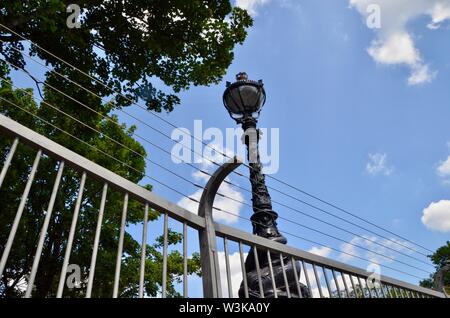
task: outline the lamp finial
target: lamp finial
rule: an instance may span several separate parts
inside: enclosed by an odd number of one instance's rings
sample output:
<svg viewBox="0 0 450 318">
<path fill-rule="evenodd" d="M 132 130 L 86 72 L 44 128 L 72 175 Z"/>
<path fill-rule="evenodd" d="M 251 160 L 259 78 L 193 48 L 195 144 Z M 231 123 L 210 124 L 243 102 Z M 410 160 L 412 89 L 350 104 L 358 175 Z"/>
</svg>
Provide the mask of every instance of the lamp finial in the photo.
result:
<svg viewBox="0 0 450 318">
<path fill-rule="evenodd" d="M 241 72 L 236 75 L 236 80 L 239 81 L 246 81 L 248 80 L 248 76 L 246 72 Z"/>
</svg>

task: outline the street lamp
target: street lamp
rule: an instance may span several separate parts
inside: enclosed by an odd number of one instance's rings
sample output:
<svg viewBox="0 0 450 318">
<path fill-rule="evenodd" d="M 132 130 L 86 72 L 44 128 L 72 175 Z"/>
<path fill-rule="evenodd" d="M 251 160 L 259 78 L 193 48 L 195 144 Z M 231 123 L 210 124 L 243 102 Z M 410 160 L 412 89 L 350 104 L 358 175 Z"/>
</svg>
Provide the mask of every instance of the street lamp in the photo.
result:
<svg viewBox="0 0 450 318">
<path fill-rule="evenodd" d="M 254 213 L 251 218 L 253 227 L 253 233 L 260 236 L 285 244 L 287 241 L 279 232 L 276 225 L 277 213 L 272 210 L 271 198 L 266 187 L 258 150 L 259 136 L 259 132 L 256 127 L 260 112 L 266 100 L 266 96 L 262 80 L 256 81 L 249 80 L 246 73 L 239 73 L 236 77 L 237 81 L 233 83 L 228 82 L 223 97 L 224 104 L 230 115 L 238 124 L 241 124 L 244 131 L 243 139 L 247 147 L 247 158 L 249 162 L 250 170 L 250 179 L 252 187 L 252 200 Z"/>
<path fill-rule="evenodd" d="M 266 185 L 259 154 L 258 146 L 260 133 L 257 127 L 258 118 L 266 100 L 266 95 L 262 80 L 256 81 L 249 80 L 246 73 L 242 72 L 236 75 L 236 82 L 232 83 L 227 82 L 226 89 L 223 96 L 223 102 L 230 115 L 238 124 L 242 125 L 244 132 L 243 141 L 247 147 L 247 157 L 250 168 L 250 180 L 252 188 L 252 200 L 253 214 L 251 218 L 254 234 L 285 245 L 288 241 L 278 230 L 276 221 L 278 214 L 273 211 L 271 199 Z M 249 295 L 251 297 L 260 297 L 258 271 L 260 273 L 265 297 L 274 297 L 275 293 L 279 298 L 289 294 L 285 287 L 282 264 L 279 255 L 270 253 L 273 276 L 270 272 L 268 254 L 264 251 L 258 250 L 259 270 L 256 269 L 254 250 L 252 247 L 245 262 Z M 300 265 L 297 261 L 294 268 L 294 262 L 287 258 L 283 258 L 284 271 L 287 275 L 291 297 L 300 297 L 297 293 L 297 283 L 294 278 L 299 276 Z M 244 287 L 242 283 L 238 295 L 244 298 Z M 273 287 L 272 276 L 275 281 L 276 291 Z"/>
</svg>

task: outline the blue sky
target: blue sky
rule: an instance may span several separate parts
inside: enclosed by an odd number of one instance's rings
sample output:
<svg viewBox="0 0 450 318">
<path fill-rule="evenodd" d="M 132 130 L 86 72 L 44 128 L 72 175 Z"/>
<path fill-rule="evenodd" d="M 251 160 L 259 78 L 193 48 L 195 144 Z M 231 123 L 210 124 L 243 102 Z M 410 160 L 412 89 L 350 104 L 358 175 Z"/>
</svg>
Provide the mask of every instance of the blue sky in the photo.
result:
<svg viewBox="0 0 450 318">
<path fill-rule="evenodd" d="M 407 62 L 394 63 L 387 58 L 377 59 L 368 52 L 375 41 L 383 41 L 383 32 L 367 28 L 364 15 L 346 1 L 281 1 L 271 0 L 254 7 L 254 24 L 244 45 L 235 49 L 235 58 L 223 83 L 216 86 L 194 88 L 182 94 L 182 105 L 166 117 L 176 124 L 193 131 L 194 120 L 202 119 L 204 129 L 215 126 L 223 130 L 235 126 L 222 105 L 221 99 L 226 80 L 233 81 L 236 73 L 246 71 L 252 79 L 264 79 L 267 96 L 267 102 L 260 119 L 260 127 L 280 128 L 280 168 L 276 177 L 311 192 L 379 225 L 432 249 L 442 246 L 448 238 L 449 227 L 428 229 L 422 221 L 423 211 L 433 202 L 441 202 L 437 212 L 432 211 L 431 221 L 449 222 L 450 208 L 445 202 L 450 199 L 450 186 L 446 183 L 445 173 L 440 175 L 437 170 L 450 155 L 450 135 L 448 127 L 450 91 L 448 85 L 450 78 L 450 42 L 446 41 L 449 25 L 444 22 L 437 30 L 428 26 L 432 18 L 425 14 L 411 17 L 404 29 L 414 43 L 414 54 L 420 56 L 418 64 L 428 66 L 429 75 L 419 83 L 410 83 L 415 66 L 411 64 L 408 49 L 383 47 L 390 54 L 404 54 Z M 367 258 L 373 257 L 364 252 L 280 220 L 280 228 L 334 247 L 347 250 Z M 363 241 L 275 205 L 274 209 L 283 216 L 365 246 Z M 273 192 L 274 199 L 352 230 L 359 234 L 365 233 Z M 367 264 L 316 246 L 315 252 L 366 268 Z M 421 276 L 426 274 L 403 265 L 378 258 L 378 262 Z M 382 268 L 381 273 L 416 283 L 415 278 Z M 291 245 L 308 250 L 315 246 L 292 237 L 287 236 Z M 387 251 L 378 251 L 428 270 L 427 266 Z M 300 194 L 269 179 L 267 184 L 304 199 Z M 181 198 L 157 186 L 155 190 L 174 201 Z M 231 224 L 250 231 L 247 221 L 241 221 Z M 252 213 L 244 206 L 239 213 L 248 218 Z M 244 180 L 232 178 L 241 185 L 248 186 Z M 159 154 L 152 150 L 151 156 L 159 159 Z M 327 208 L 332 212 L 345 217 L 341 212 Z M 154 125 L 158 124 L 157 120 L 149 119 Z M 378 243 L 390 244 L 378 238 Z M 390 235 L 371 228 L 380 234 Z M 150 173 L 158 173 L 155 167 Z M 403 61 L 401 56 L 394 61 Z"/>
<path fill-rule="evenodd" d="M 378 1 L 381 8 L 381 29 L 371 29 L 366 26 L 366 8 L 370 1 L 362 0 L 239 0 L 238 4 L 250 10 L 255 21 L 244 44 L 235 48 L 235 58 L 222 83 L 208 87 L 195 87 L 181 94 L 182 104 L 171 113 L 163 116 L 178 126 L 193 130 L 194 120 L 202 120 L 203 128 L 216 127 L 223 130 L 236 127 L 221 103 L 226 81 L 233 81 L 236 73 L 246 71 L 252 79 L 264 79 L 267 101 L 260 118 L 259 127 L 280 129 L 280 168 L 275 177 L 303 189 L 433 250 L 446 243 L 450 230 L 450 134 L 448 122 L 450 117 L 450 89 L 450 41 L 446 41 L 449 35 L 450 2 L 446 0 Z M 401 264 L 380 258 L 280 220 L 280 229 L 297 234 L 338 249 L 346 250 L 422 277 L 427 275 Z M 353 242 L 365 245 L 352 236 L 312 220 L 274 204 L 274 209 L 282 216 Z M 345 257 L 339 253 L 287 236 L 290 245 L 365 268 L 368 263 Z M 272 198 L 362 235 L 368 234 L 272 191 Z M 197 190 L 156 167 L 148 164 L 148 174 L 174 186 L 188 195 L 194 194 Z M 165 154 L 145 144 L 150 158 L 185 176 L 192 176 L 194 171 L 185 165 L 172 163 Z M 170 150 L 170 143 L 146 127 L 118 113 L 123 122 L 137 125 L 139 133 Z M 268 184 L 362 225 L 367 225 L 319 203 L 268 178 Z M 129 111 L 169 134 L 173 129 L 134 105 Z M 174 202 L 180 202 L 181 196 L 154 183 L 154 192 Z M 219 221 L 250 231 L 250 222 L 219 217 Z M 383 268 L 380 273 L 415 283 L 418 279 Z M 379 251 L 427 270 L 427 266 L 386 250 Z M 230 206 L 241 215 L 248 218 L 252 212 L 246 207 Z M 190 252 L 198 250 L 196 234 L 190 231 Z M 198 278 L 189 285 L 193 295 L 200 295 L 200 286 Z M 160 221 L 150 225 L 150 239 L 161 229 Z M 225 189 L 231 196 L 240 196 L 250 202 L 247 193 L 238 194 L 235 189 Z M 232 176 L 232 181 L 249 188 L 249 181 Z M 133 227 L 129 230 L 140 236 L 140 228 Z M 372 238 L 383 244 L 390 244 L 380 238 Z M 383 235 L 392 236 L 370 227 Z M 233 245 L 231 254 L 237 250 Z"/>
</svg>

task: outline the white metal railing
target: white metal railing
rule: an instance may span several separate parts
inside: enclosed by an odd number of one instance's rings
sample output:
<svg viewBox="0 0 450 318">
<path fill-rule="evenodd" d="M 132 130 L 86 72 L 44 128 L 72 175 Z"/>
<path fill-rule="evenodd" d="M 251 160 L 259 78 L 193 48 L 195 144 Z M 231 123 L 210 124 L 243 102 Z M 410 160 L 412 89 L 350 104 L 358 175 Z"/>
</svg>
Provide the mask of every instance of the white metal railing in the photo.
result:
<svg viewBox="0 0 450 318">
<path fill-rule="evenodd" d="M 166 200 L 139 186 L 35 132 L 7 117 L 0 115 L 0 138 L 13 140 L 0 173 L 0 189 L 8 174 L 8 170 L 20 143 L 26 144 L 37 151 L 22 196 L 18 200 L 19 204 L 6 242 L 1 242 L 0 279 L 8 266 L 8 259 L 34 179 L 41 157 L 45 155 L 58 161 L 57 173 L 49 201 L 46 214 L 42 224 L 33 263 L 29 271 L 27 289 L 24 296 L 31 297 L 33 285 L 41 259 L 41 254 L 56 196 L 65 168 L 69 167 L 81 173 L 81 177 L 73 215 L 64 255 L 56 296 L 63 297 L 67 270 L 70 260 L 85 184 L 92 178 L 102 183 L 103 187 L 96 228 L 85 296 L 90 297 L 92 292 L 101 228 L 106 203 L 106 195 L 110 188 L 123 194 L 120 229 L 114 275 L 114 285 L 111 293 L 112 297 L 118 297 L 120 293 L 120 283 L 123 247 L 129 200 L 136 200 L 144 204 L 143 235 L 139 273 L 139 296 L 143 298 L 143 292 L 145 281 L 145 251 L 149 208 L 164 214 L 163 229 L 162 289 L 161 297 L 166 297 L 168 267 L 168 218 L 177 220 L 183 224 L 183 296 L 188 297 L 187 288 L 188 273 L 187 268 L 187 229 L 191 228 L 199 232 L 199 237 L 207 231 L 207 223 L 204 218 Z M 234 292 L 230 266 L 229 244 L 233 242 L 238 245 L 240 267 L 242 274 L 242 284 L 243 296 L 264 297 L 264 283 L 270 280 L 276 292 L 278 282 L 273 280 L 273 269 L 269 265 L 269 271 L 265 272 L 257 265 L 259 295 L 250 295 L 245 268 L 245 250 L 254 249 L 255 264 L 259 264 L 258 256 L 262 253 L 272 260 L 279 258 L 283 271 L 283 280 L 288 298 L 292 292 L 288 288 L 295 279 L 296 293 L 302 297 L 414 297 L 418 298 L 445 297 L 443 293 L 417 286 L 390 277 L 382 276 L 377 284 L 370 283 L 371 272 L 268 240 L 225 225 L 213 222 L 213 241 L 218 237 L 222 239 L 225 262 L 225 277 L 224 292 L 214 293 L 208 288 L 213 288 L 211 284 L 204 284 L 204 294 L 226 297 L 238 296 Z M 217 261 L 212 261 L 215 271 L 216 288 L 221 289 L 220 277 L 221 269 Z M 295 267 L 293 278 L 286 275 L 284 262 L 287 258 Z M 203 271 L 202 280 L 211 281 L 208 271 Z M 202 252 L 205 250 L 200 245 L 201 258 L 212 257 Z"/>
</svg>

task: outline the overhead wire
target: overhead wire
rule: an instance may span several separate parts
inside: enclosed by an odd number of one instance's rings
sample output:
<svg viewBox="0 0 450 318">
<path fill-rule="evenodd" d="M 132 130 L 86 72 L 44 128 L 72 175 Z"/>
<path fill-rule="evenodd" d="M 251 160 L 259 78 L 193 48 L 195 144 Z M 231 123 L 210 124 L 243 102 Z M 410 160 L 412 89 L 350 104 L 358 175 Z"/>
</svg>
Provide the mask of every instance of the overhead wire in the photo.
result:
<svg viewBox="0 0 450 318">
<path fill-rule="evenodd" d="M 423 272 L 430 274 L 430 272 L 410 264 L 404 262 L 362 246 L 345 240 L 329 234 L 288 219 L 280 216 L 281 219 L 301 227 L 342 242 L 349 245 L 356 247 L 371 253 L 399 263 Z M 10 101 L 0 96 L 0 99 L 5 101 L 10 104 L 33 116 L 39 120 L 68 135 L 78 141 L 113 159 L 123 165 L 139 173 L 143 173 L 141 171 L 118 159 L 102 150 L 79 138 L 61 128 L 38 116 Z M 46 105 L 60 112 L 71 119 L 76 121 L 81 124 L 108 138 L 120 146 L 130 151 L 134 151 L 127 146 L 104 134 L 92 127 L 78 120 L 72 116 L 58 109 L 54 106 L 44 101 Z M 143 174 L 148 178 L 193 201 L 199 204 L 199 201 L 183 193 L 153 177 L 146 174 Z M 176 176 L 191 184 L 204 190 L 205 188 L 198 185 L 178 174 L 171 172 Z M 170 173 L 171 171 L 161 165 L 157 165 Z M 220 194 L 228 199 L 237 200 L 226 195 Z M 238 200 L 237 202 L 251 206 L 245 202 L 244 202 Z M 216 210 L 226 211 L 225 210 L 215 207 Z M 137 155 L 143 156 L 143 155 L 136 152 Z M 6 79 L 0 76 L 0 78 Z"/>
<path fill-rule="evenodd" d="M 378 236 L 399 246 L 402 248 L 410 250 L 423 256 L 429 256 L 409 246 L 380 234 L 360 225 L 339 216 L 314 205 L 270 186 L 267 186 L 267 188 L 284 195 L 310 207 L 356 227 L 364 230 L 374 235 Z M 50 71 L 67 80 L 80 88 L 102 100 L 102 97 L 62 74 L 56 71 L 51 69 L 46 65 L 34 59 L 29 55 L 18 50 L 21 53 L 27 56 L 35 62 L 45 67 Z M 168 135 L 159 129 L 155 128 L 137 117 L 121 109 L 118 110 L 122 112 L 137 121 L 157 132 L 168 139 L 173 142 L 173 139 Z M 276 200 L 272 200 L 272 202 L 286 208 L 309 217 L 313 217 L 312 216 L 297 209 L 291 207 Z M 229 181 L 225 180 L 225 182 L 240 189 L 251 193 L 251 191 Z M 213 160 L 206 157 L 202 157 L 206 160 L 218 166 L 220 165 Z M 187 147 L 192 153 L 202 156 L 202 154 L 200 154 L 191 148 Z M 242 177 L 246 177 L 240 173 L 234 171 L 232 172 Z M 200 169 L 200 171 L 208 175 L 206 172 Z M 14 65 L 6 60 L 4 61 L 12 65 Z M 194 165 L 188 164 L 197 169 Z M 72 67 L 78 70 L 77 68 L 68 64 Z M 248 166 L 252 169 L 254 167 Z M 159 149 L 163 150 L 160 146 Z M 185 147 L 187 146 L 183 145 L 181 146 Z M 400 253 L 400 251 L 394 250 Z M 61 93 L 63 92 L 57 90 Z M 65 93 L 64 95 L 68 97 Z M 377 242 L 376 244 L 381 244 Z M 389 249 L 393 248 L 387 247 Z"/>
<path fill-rule="evenodd" d="M 202 186 L 181 175 L 174 172 L 170 169 L 152 160 L 131 148 L 105 134 L 68 114 L 57 107 L 45 101 L 41 98 L 44 105 L 48 106 L 91 130 L 103 135 L 108 139 L 141 157 L 146 161 L 159 167 L 169 173 L 200 189 L 205 189 Z M 399 254 L 427 265 L 428 266 L 432 266 L 432 265 L 417 258 L 392 248 L 375 240 L 351 231 L 313 216 L 300 210 L 291 207 L 286 205 L 285 207 L 312 219 L 347 233 L 371 243 L 395 252 Z M 47 85 L 61 94 L 67 97 L 93 112 L 98 114 L 117 125 L 120 126 L 118 122 L 96 111 L 90 107 L 48 84 L 44 83 L 43 85 Z M 259 208 L 250 205 L 246 202 L 236 199 L 218 192 L 218 195 L 257 210 Z M 281 216 L 279 218 L 284 220 L 293 224 L 297 224 L 313 231 L 316 230 Z M 24 91 L 33 98 L 33 94 L 23 89 L 18 88 L 10 81 L 5 78 L 0 76 L 4 80 L 14 87 Z M 210 174 L 202 170 L 191 164 L 190 166 L 197 170 L 210 176 Z M 5 61 L 13 67 L 17 67 L 15 64 Z M 244 188 L 243 189 L 251 193 L 251 191 Z M 167 151 L 166 151 L 167 154 L 174 155 Z M 182 158 L 176 158 L 179 160 Z"/>
</svg>

